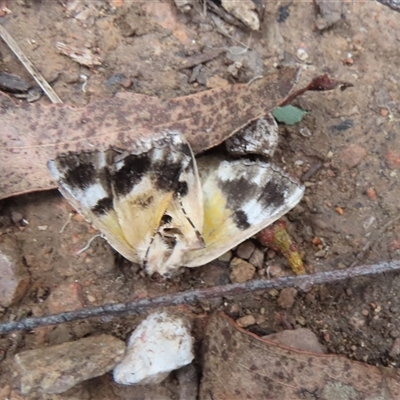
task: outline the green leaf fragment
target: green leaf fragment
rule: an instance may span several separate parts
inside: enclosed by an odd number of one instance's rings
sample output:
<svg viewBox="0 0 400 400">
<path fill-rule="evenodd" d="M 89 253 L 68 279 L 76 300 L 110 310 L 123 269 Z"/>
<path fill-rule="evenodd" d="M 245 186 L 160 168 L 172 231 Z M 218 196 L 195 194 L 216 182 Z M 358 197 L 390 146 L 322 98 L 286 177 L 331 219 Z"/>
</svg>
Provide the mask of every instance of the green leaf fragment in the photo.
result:
<svg viewBox="0 0 400 400">
<path fill-rule="evenodd" d="M 295 107 L 291 105 L 286 105 L 288 106 L 279 107 L 275 108 L 272 112 L 272 113 L 275 118 L 279 123 L 283 123 L 287 125 L 293 125 L 297 123 L 301 122 L 304 116 L 307 112 L 299 108 Z"/>
</svg>

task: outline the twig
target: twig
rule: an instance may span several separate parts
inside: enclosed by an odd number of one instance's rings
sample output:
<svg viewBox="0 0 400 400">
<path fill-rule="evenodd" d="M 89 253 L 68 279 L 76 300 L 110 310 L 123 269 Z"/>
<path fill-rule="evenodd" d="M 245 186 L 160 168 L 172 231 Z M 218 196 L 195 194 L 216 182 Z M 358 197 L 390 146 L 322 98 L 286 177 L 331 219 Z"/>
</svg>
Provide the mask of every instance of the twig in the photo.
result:
<svg viewBox="0 0 400 400">
<path fill-rule="evenodd" d="M 103 237 L 103 234 L 96 234 L 88 240 L 87 244 L 76 253 L 78 255 L 79 255 L 88 249 L 94 240 L 99 237 Z"/>
<path fill-rule="evenodd" d="M 233 284 L 202 289 L 198 289 L 152 298 L 139 300 L 126 303 L 108 304 L 103 306 L 93 307 L 41 317 L 33 317 L 24 319 L 20 321 L 16 321 L 0 324 L 0 333 L 4 333 L 21 330 L 30 330 L 36 327 L 64 323 L 89 318 L 107 316 L 116 316 L 124 314 L 140 314 L 159 307 L 169 307 L 196 302 L 200 300 L 221 297 L 240 295 L 250 292 L 271 289 L 279 289 L 285 287 L 297 287 L 303 290 L 307 289 L 314 285 L 325 284 L 356 277 L 383 273 L 400 270 L 400 260 L 385 262 L 371 265 L 361 266 L 350 269 L 322 272 L 311 275 L 304 275 L 285 277 L 269 280 L 259 280 L 238 284 Z"/>
<path fill-rule="evenodd" d="M 249 80 L 250 81 L 246 83 L 249 85 L 253 83 L 253 82 L 259 79 L 261 79 L 264 77 L 261 75 L 257 75 L 259 76 L 256 76 Z"/>
<path fill-rule="evenodd" d="M 60 234 L 63 233 L 66 228 L 70 222 L 72 218 L 73 214 L 74 213 L 69 213 L 68 216 L 67 220 L 61 228 L 59 232 Z"/>
<path fill-rule="evenodd" d="M 316 173 L 323 167 L 323 164 L 320 162 L 318 162 L 314 164 L 308 169 L 308 171 L 303 174 L 300 179 L 303 182 L 307 181 Z"/>
<path fill-rule="evenodd" d="M 39 71 L 22 51 L 18 45 L 4 27 L 0 23 L 0 36 L 18 58 L 27 70 L 32 76 L 45 93 L 48 96 L 52 103 L 62 103 L 62 100 L 58 96 L 53 89 L 44 78 Z"/>
<path fill-rule="evenodd" d="M 214 49 L 206 53 L 200 54 L 196 54 L 187 58 L 181 62 L 181 65 L 179 66 L 179 70 L 184 69 L 188 69 L 207 62 L 212 60 L 219 56 L 223 51 L 223 49 Z"/>
</svg>

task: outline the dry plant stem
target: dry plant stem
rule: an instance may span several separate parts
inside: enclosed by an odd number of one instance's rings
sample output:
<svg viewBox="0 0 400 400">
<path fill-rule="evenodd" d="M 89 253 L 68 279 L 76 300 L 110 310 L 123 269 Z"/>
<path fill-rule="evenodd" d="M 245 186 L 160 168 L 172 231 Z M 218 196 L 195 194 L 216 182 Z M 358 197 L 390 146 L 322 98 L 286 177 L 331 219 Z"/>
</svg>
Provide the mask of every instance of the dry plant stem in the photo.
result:
<svg viewBox="0 0 400 400">
<path fill-rule="evenodd" d="M 220 297 L 240 295 L 251 292 L 270 289 L 280 289 L 286 287 L 296 287 L 303 290 L 308 289 L 314 285 L 332 283 L 338 281 L 361 276 L 380 274 L 400 270 L 400 260 L 392 261 L 340 270 L 317 273 L 312 275 L 304 275 L 279 278 L 271 280 L 257 280 L 239 284 L 233 284 L 193 290 L 125 303 L 109 304 L 103 306 L 93 307 L 41 317 L 26 318 L 20 321 L 16 321 L 0 324 L 0 333 L 4 333 L 21 330 L 30 330 L 36 327 L 58 324 L 87 318 L 109 316 L 120 316 L 124 314 L 131 314 L 129 315 L 141 314 L 160 307 L 167 307 L 187 304 L 201 300 Z"/>
<path fill-rule="evenodd" d="M 52 103 L 62 103 L 62 101 L 54 91 L 38 70 L 23 52 L 15 41 L 5 28 L 0 24 L 0 36 L 18 58 L 27 70 L 50 99 Z"/>
<path fill-rule="evenodd" d="M 211 51 L 201 54 L 197 54 L 193 56 L 191 56 L 187 58 L 183 61 L 181 66 L 179 66 L 179 70 L 192 68 L 200 64 L 202 64 L 212 60 L 222 54 L 223 50 L 221 49 L 212 49 Z"/>
</svg>

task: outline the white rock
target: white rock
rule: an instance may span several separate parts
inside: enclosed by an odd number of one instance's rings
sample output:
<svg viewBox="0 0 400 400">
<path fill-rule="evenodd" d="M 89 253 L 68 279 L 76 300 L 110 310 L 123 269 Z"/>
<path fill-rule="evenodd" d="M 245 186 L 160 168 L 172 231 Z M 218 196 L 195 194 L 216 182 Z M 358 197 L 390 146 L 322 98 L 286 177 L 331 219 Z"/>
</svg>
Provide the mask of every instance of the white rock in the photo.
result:
<svg viewBox="0 0 400 400">
<path fill-rule="evenodd" d="M 305 49 L 301 48 L 298 49 L 296 54 L 298 59 L 302 61 L 308 60 L 309 56 Z"/>
<path fill-rule="evenodd" d="M 193 352 L 193 339 L 190 333 L 190 324 L 185 319 L 163 312 L 158 312 L 152 314 L 143 321 L 132 334 L 129 339 L 126 354 L 124 358 L 115 368 L 113 372 L 114 380 L 118 383 L 127 385 L 140 384 L 157 384 L 164 380 L 170 372 L 191 363 L 194 357 Z"/>
</svg>

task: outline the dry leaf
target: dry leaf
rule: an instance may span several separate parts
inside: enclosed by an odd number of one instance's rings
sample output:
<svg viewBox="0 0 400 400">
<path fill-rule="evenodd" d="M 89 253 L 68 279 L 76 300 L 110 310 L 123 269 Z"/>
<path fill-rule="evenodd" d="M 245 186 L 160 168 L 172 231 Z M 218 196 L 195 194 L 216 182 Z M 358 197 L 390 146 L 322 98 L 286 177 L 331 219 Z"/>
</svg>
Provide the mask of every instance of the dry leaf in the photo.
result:
<svg viewBox="0 0 400 400">
<path fill-rule="evenodd" d="M 253 30 L 260 30 L 260 22 L 257 14 L 256 7 L 252 0 L 243 1 L 227 0 L 221 0 L 222 7 L 236 18 L 242 22 L 247 26 Z"/>
<path fill-rule="evenodd" d="M 286 67 L 262 79 L 255 81 L 249 85 L 241 84 L 218 88 L 179 98 L 165 99 L 124 92 L 115 97 L 93 103 L 83 108 L 77 108 L 64 104 L 46 106 L 38 103 L 18 106 L 6 95 L 0 95 L 1 134 L 0 141 L 0 177 L 0 199 L 27 192 L 50 189 L 56 187 L 47 169 L 47 162 L 61 152 L 93 150 L 93 148 L 103 150 L 113 146 L 123 149 L 134 149 L 138 142 L 147 138 L 157 132 L 168 129 L 177 129 L 185 134 L 195 153 L 199 153 L 220 143 L 251 121 L 267 113 L 286 99 L 294 84 L 297 68 Z"/>
<path fill-rule="evenodd" d="M 203 376 L 200 391 L 200 400 L 208 400 L 213 399 L 226 400 L 260 399 L 289 400 L 317 398 L 321 400 L 342 399 L 397 399 L 400 392 L 400 374 L 396 369 L 380 368 L 350 360 L 342 356 L 312 353 L 278 345 L 271 341 L 259 337 L 240 328 L 229 318 L 220 312 L 212 316 L 207 327 L 204 348 Z"/>
<path fill-rule="evenodd" d="M 92 53 L 92 51 L 86 48 L 80 48 L 62 43 L 57 41 L 56 47 L 59 52 L 69 57 L 74 61 L 82 65 L 89 67 L 98 66 L 102 64 L 101 59 L 97 56 Z"/>
</svg>

